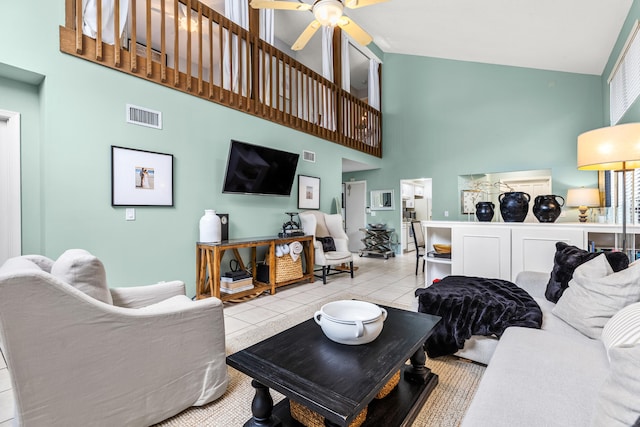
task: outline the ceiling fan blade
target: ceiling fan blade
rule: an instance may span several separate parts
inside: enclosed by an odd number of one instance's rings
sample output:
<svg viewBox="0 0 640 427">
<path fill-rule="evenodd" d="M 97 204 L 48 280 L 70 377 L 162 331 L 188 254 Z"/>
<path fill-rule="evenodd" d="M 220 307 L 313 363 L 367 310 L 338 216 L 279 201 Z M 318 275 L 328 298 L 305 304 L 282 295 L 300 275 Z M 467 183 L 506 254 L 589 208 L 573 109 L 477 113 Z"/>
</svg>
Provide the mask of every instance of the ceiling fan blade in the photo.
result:
<svg viewBox="0 0 640 427">
<path fill-rule="evenodd" d="M 373 38 L 365 31 L 348 17 L 343 15 L 338 21 L 337 25 L 346 32 L 352 37 L 361 45 L 365 46 L 372 42 Z"/>
<path fill-rule="evenodd" d="M 309 24 L 292 46 L 292 50 L 297 51 L 303 49 L 311 38 L 315 33 L 321 26 L 321 25 L 316 19 Z"/>
<path fill-rule="evenodd" d="M 354 9 L 362 7 L 376 4 L 388 1 L 389 0 L 346 0 L 345 5 L 347 8 Z"/>
<path fill-rule="evenodd" d="M 252 0 L 250 4 L 251 8 L 257 8 L 287 10 L 300 10 L 307 11 L 312 9 L 312 5 L 305 3 L 283 1 L 267 0 Z"/>
</svg>

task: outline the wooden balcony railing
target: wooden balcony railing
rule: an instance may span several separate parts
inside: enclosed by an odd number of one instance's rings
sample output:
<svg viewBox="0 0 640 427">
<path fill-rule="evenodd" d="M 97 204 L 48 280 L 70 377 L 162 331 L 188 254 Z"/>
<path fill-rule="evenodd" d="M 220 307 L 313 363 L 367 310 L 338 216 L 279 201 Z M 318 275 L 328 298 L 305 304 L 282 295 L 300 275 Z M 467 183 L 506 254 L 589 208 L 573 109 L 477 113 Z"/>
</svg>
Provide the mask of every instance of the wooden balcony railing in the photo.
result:
<svg viewBox="0 0 640 427">
<path fill-rule="evenodd" d="M 196 0 L 97 0 L 97 9 L 83 17 L 82 0 L 66 0 L 66 24 L 60 27 L 60 41 L 61 51 L 222 105 L 290 127 L 374 156 L 382 157 L 381 125 L 382 121 L 380 112 L 298 62 L 273 46 Z M 102 22 L 112 22 L 112 25 L 103 26 Z"/>
</svg>

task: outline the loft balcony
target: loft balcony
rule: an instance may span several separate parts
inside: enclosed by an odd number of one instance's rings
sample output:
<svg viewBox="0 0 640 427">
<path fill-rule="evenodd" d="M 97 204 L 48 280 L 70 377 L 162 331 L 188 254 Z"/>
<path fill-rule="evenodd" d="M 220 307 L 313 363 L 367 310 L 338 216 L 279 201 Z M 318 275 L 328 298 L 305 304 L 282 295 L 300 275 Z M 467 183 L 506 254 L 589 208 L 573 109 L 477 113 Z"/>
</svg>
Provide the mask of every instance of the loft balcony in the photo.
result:
<svg viewBox="0 0 640 427">
<path fill-rule="evenodd" d="M 257 25 L 250 25 L 251 31 L 246 30 L 197 0 L 95 0 L 95 9 L 83 11 L 83 0 L 66 0 L 65 25 L 60 27 L 60 48 L 62 52 L 249 114 L 295 129 L 361 152 L 382 157 L 381 112 L 369 105 L 258 37 Z M 257 12 L 252 12 L 250 23 L 258 22 Z"/>
</svg>

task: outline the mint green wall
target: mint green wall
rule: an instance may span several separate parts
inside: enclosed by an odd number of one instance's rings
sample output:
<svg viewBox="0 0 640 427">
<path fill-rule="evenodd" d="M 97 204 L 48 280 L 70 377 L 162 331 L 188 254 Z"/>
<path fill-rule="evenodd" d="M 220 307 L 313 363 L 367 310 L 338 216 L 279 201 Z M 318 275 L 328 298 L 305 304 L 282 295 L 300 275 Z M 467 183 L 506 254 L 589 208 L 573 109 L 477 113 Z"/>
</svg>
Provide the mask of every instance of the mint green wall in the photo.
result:
<svg viewBox="0 0 640 427">
<path fill-rule="evenodd" d="M 345 179 L 367 179 L 368 189 L 394 188 L 399 203 L 399 181 L 404 178 L 433 178 L 433 219 L 465 219 L 460 212 L 460 197 L 457 186 L 457 175 L 465 174 L 551 168 L 553 176 L 553 193 L 565 196 L 568 187 L 594 185 L 598 179 L 594 172 L 576 171 L 576 138 L 580 133 L 602 125 L 603 107 L 601 80 L 599 76 L 584 75 L 403 55 L 387 54 L 384 58 L 383 88 L 384 146 L 384 169 L 345 175 Z M 382 216 L 398 223 L 398 213 Z M 449 217 L 445 218 L 444 211 L 449 211 Z"/>
<path fill-rule="evenodd" d="M 383 72 L 384 160 L 358 153 L 320 139 L 60 53 L 58 26 L 64 22 L 64 1 L 57 0 L 34 5 L 28 2 L 7 2 L 0 17 L 0 38 L 21 43 L 5 43 L 0 51 L 0 109 L 22 112 L 23 252 L 39 252 L 55 258 L 66 248 L 81 247 L 94 251 L 106 264 L 110 285 L 141 284 L 177 278 L 186 281 L 193 295 L 197 223 L 205 207 L 230 213 L 232 237 L 273 234 L 285 219 L 284 211 L 297 210 L 297 198 L 272 198 L 220 194 L 229 140 L 233 138 L 299 153 L 304 149 L 317 152 L 317 164 L 301 162 L 297 172 L 322 178 L 321 209 L 329 211 L 343 179 L 366 179 L 368 190 L 393 188 L 400 207 L 400 178 L 433 177 L 433 218 L 444 219 L 443 212 L 449 210 L 451 219 L 459 219 L 458 174 L 552 168 L 554 193 L 564 195 L 568 187 L 596 184 L 596 173 L 576 171 L 575 146 L 577 134 L 606 124 L 606 78 L 591 76 L 392 54 L 385 55 Z M 136 208 L 137 221 L 125 222 L 123 209 L 110 206 L 110 145 L 117 145 L 175 154 L 175 208 Z M 126 124 L 123 116 L 126 102 L 163 111 L 164 129 L 160 131 Z M 342 157 L 370 164 L 377 170 L 340 175 Z M 45 76 L 43 83 L 25 84 L 15 72 L 4 72 L 10 66 Z M 399 212 L 380 212 L 371 222 L 385 222 L 398 227 Z M 639 5 L 635 0 L 630 16 L 639 16 Z M 29 17 L 28 27 L 19 17 Z M 620 36 L 623 43 L 627 33 L 623 31 Z"/>
<path fill-rule="evenodd" d="M 379 165 L 381 160 L 296 131 L 61 53 L 59 43 L 58 26 L 64 22 L 64 1 L 39 2 L 37 9 L 27 2 L 9 2 L 0 15 L 0 39 L 21 40 L 20 44 L 4 43 L 0 56 L 0 109 L 20 111 L 23 117 L 22 160 L 24 253 L 39 252 L 54 258 L 68 248 L 85 248 L 96 254 L 105 264 L 110 286 L 146 284 L 161 280 L 180 279 L 186 281 L 191 295 L 195 292 L 195 242 L 198 236 L 198 221 L 206 207 L 230 214 L 230 233 L 233 238 L 276 234 L 287 217 L 284 212 L 297 210 L 297 179 L 290 198 L 221 194 L 230 138 L 299 153 L 304 149 L 316 152 L 317 163 L 300 162 L 296 173 L 321 177 L 321 210 L 333 209 L 333 199 L 341 193 L 341 157 Z M 174 208 L 136 207 L 136 221 L 125 221 L 125 209 L 111 207 L 110 145 L 115 145 L 174 154 Z M 125 124 L 125 106 L 128 102 L 163 112 L 163 131 Z M 38 86 L 21 83 L 14 73 L 2 74 L 7 66 L 31 71 L 46 76 Z M 27 27 L 17 17 L 27 17 L 30 23 Z"/>
<path fill-rule="evenodd" d="M 19 82 L 0 77 L 0 109 L 21 113 L 20 121 L 21 125 L 21 161 L 23 165 L 29 165 L 28 169 L 23 167 L 21 185 L 23 189 L 21 196 L 23 205 L 22 218 L 23 223 L 22 232 L 22 247 L 23 253 L 41 253 L 43 248 L 41 219 L 42 215 L 41 191 L 42 169 L 40 142 L 40 113 L 39 90 L 37 85 Z"/>
</svg>

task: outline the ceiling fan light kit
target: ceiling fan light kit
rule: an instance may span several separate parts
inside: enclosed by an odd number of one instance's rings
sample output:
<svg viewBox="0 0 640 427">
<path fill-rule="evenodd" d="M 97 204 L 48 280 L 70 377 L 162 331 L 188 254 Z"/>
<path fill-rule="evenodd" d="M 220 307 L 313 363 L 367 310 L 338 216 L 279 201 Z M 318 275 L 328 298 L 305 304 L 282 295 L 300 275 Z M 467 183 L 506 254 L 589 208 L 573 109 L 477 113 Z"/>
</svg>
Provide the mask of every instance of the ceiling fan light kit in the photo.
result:
<svg viewBox="0 0 640 427">
<path fill-rule="evenodd" d="M 372 42 L 372 37 L 348 17 L 342 14 L 345 7 L 353 9 L 384 2 L 389 0 L 344 0 L 344 2 L 339 0 L 316 0 L 312 5 L 307 3 L 272 0 L 252 0 L 250 4 L 253 8 L 281 9 L 282 10 L 311 10 L 315 18 L 307 27 L 292 46 L 292 50 L 296 51 L 302 49 L 321 26 L 332 27 L 338 26 L 348 34 L 358 43 L 365 46 Z"/>
<path fill-rule="evenodd" d="M 313 13 L 316 19 L 321 25 L 333 27 L 337 25 L 339 20 L 342 16 L 343 12 L 343 6 L 341 2 L 337 0 L 320 0 L 313 6 Z"/>
</svg>

